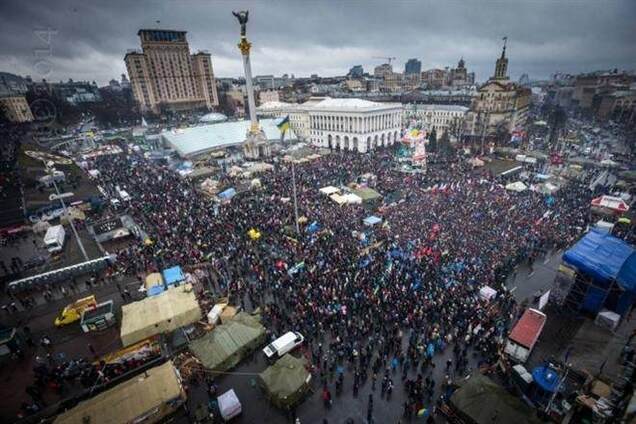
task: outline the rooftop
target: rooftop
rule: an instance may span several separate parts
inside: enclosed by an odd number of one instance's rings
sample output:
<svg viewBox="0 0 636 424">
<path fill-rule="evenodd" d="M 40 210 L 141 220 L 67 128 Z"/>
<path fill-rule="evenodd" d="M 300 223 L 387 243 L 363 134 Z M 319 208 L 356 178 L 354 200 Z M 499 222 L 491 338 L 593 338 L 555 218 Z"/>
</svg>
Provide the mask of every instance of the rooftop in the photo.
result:
<svg viewBox="0 0 636 424">
<path fill-rule="evenodd" d="M 388 109 L 397 108 L 401 108 L 402 104 L 392 103 L 384 103 L 374 102 L 366 100 L 354 98 L 325 98 L 325 99 L 313 105 L 310 109 L 317 110 L 351 111 L 367 111 Z"/>
<path fill-rule="evenodd" d="M 190 157 L 206 153 L 215 150 L 239 145 L 245 141 L 246 135 L 250 125 L 250 121 L 244 120 L 240 121 L 224 122 L 187 128 L 168 130 L 161 133 L 162 138 L 183 157 Z M 276 120 L 272 119 L 262 119 L 259 122 L 268 140 L 279 140 L 281 136 L 280 131 L 276 125 Z M 295 139 L 296 135 L 290 129 L 286 135 L 286 139 Z"/>
</svg>

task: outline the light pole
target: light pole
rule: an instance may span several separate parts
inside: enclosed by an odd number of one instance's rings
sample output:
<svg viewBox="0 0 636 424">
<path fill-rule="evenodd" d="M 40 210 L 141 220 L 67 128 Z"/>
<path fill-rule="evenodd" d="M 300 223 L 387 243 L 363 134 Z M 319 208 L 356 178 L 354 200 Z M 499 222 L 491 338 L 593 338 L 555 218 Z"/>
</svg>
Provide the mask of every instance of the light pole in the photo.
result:
<svg viewBox="0 0 636 424">
<path fill-rule="evenodd" d="M 300 236 L 298 211 L 297 204 L 297 193 L 296 186 L 295 169 L 293 157 L 291 163 L 292 171 L 293 193 L 294 206 L 295 224 L 296 231 L 298 236 Z"/>
<path fill-rule="evenodd" d="M 53 184 L 57 195 L 57 199 L 61 202 L 64 213 L 68 217 L 69 223 L 85 261 L 89 261 L 89 258 L 86 252 L 82 242 L 73 223 L 73 217 L 69 214 L 62 196 L 56 183 L 54 174 L 55 168 L 48 163 L 45 162 L 45 167 L 52 179 Z"/>
</svg>

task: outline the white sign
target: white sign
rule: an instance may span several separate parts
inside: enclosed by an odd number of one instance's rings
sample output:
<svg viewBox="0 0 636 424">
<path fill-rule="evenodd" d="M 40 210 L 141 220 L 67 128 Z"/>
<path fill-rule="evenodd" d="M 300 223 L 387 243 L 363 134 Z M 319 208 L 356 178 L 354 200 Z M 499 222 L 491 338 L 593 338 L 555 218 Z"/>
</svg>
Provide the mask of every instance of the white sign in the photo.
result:
<svg viewBox="0 0 636 424">
<path fill-rule="evenodd" d="M 538 306 L 539 310 L 543 310 L 543 308 L 547 305 L 549 298 L 550 294 L 550 290 L 548 290 L 540 297 Z"/>
</svg>

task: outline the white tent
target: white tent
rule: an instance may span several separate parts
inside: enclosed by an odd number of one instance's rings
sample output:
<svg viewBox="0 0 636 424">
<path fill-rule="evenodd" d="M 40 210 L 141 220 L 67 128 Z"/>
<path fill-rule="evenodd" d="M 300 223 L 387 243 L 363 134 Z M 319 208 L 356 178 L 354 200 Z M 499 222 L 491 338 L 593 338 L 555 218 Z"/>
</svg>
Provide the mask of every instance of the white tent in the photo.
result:
<svg viewBox="0 0 636 424">
<path fill-rule="evenodd" d="M 340 205 L 347 203 L 347 199 L 343 196 L 337 193 L 334 193 L 329 196 L 330 199 L 336 203 Z"/>
<path fill-rule="evenodd" d="M 348 193 L 342 197 L 346 198 L 345 199 L 347 204 L 362 204 L 362 198 L 355 194 L 351 193 Z"/>
<path fill-rule="evenodd" d="M 511 183 L 505 186 L 506 190 L 517 192 L 523 192 L 527 190 L 527 186 L 522 182 L 520 181 L 516 181 L 518 182 Z"/>
<path fill-rule="evenodd" d="M 329 196 L 335 193 L 339 193 L 340 191 L 339 189 L 333 186 L 327 186 L 320 189 L 318 190 L 322 193 Z"/>
<path fill-rule="evenodd" d="M 497 291 L 491 287 L 489 286 L 485 286 L 480 289 L 479 294 L 480 299 L 489 301 L 495 297 L 497 293 Z"/>
<path fill-rule="evenodd" d="M 241 414 L 242 410 L 242 406 L 236 394 L 233 389 L 231 389 L 217 397 L 217 400 L 220 413 L 223 419 L 227 421 Z"/>
</svg>

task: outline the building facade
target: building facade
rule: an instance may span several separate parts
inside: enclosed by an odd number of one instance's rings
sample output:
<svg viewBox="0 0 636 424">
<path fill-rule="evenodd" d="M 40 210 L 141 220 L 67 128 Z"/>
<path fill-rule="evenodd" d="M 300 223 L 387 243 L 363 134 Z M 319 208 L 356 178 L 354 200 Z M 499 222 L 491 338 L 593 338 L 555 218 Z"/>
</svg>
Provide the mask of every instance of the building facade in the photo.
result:
<svg viewBox="0 0 636 424">
<path fill-rule="evenodd" d="M 32 112 L 27 102 L 25 95 L 27 88 L 26 82 L 19 76 L 12 74 L 0 72 L 0 103 L 5 115 L 6 119 L 12 122 L 19 123 L 30 122 L 34 120 Z"/>
<path fill-rule="evenodd" d="M 268 90 L 264 91 L 260 91 L 259 94 L 259 103 L 261 104 L 273 102 L 279 102 L 280 100 L 279 92 L 275 90 Z"/>
<path fill-rule="evenodd" d="M 375 67 L 374 70 L 374 77 L 379 78 L 384 78 L 387 74 L 391 74 L 393 73 L 393 69 L 391 64 L 386 63 Z"/>
<path fill-rule="evenodd" d="M 435 130 L 438 137 L 442 136 L 445 133 L 450 131 L 451 134 L 464 127 L 465 119 L 470 108 L 458 105 L 440 105 L 436 104 L 424 105 L 415 105 L 414 112 L 416 116 L 429 131 Z"/>
<path fill-rule="evenodd" d="M 350 69 L 348 75 L 351 78 L 362 78 L 364 75 L 364 70 L 362 65 L 356 65 L 351 68 Z"/>
<path fill-rule="evenodd" d="M 310 133 L 309 140 L 313 145 L 324 148 L 348 150 L 363 153 L 394 144 L 400 137 L 402 114 L 403 109 L 401 104 L 391 103 L 379 103 L 358 99 L 337 99 L 327 98 L 310 106 L 306 106 L 309 122 Z"/>
<path fill-rule="evenodd" d="M 410 58 L 405 64 L 405 68 L 404 73 L 405 75 L 416 74 L 421 74 L 421 72 L 422 62 L 415 58 Z"/>
<path fill-rule="evenodd" d="M 524 127 L 526 123 L 531 96 L 531 90 L 509 80 L 507 72 L 508 60 L 505 54 L 506 48 L 504 44 L 501 56 L 497 59 L 494 76 L 481 86 L 472 102 L 471 107 L 466 119 L 467 129 L 471 135 L 481 135 L 488 136 L 501 135 L 512 132 L 516 128 Z"/>
<path fill-rule="evenodd" d="M 178 110 L 211 109 L 219 104 L 210 53 L 201 52 L 191 55 L 185 31 L 143 29 L 138 32 L 141 42 L 142 52 L 133 51 L 128 52 L 124 58 L 135 98 L 141 107 L 142 112 L 149 111 L 159 113 L 165 110 Z"/>
</svg>

